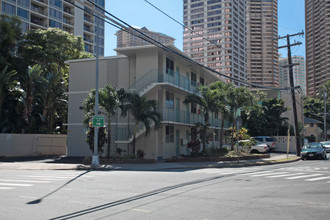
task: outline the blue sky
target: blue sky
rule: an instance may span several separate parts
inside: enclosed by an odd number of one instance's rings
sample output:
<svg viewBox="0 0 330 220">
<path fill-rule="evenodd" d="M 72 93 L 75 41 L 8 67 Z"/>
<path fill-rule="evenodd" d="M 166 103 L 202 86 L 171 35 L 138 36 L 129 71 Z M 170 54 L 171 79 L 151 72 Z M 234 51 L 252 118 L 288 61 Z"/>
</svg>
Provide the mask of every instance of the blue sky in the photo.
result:
<svg viewBox="0 0 330 220">
<path fill-rule="evenodd" d="M 144 27 L 144 26 L 150 30 L 166 34 L 176 39 L 175 46 L 181 50 L 182 50 L 183 32 L 182 26 L 178 24 L 155 9 L 144 0 L 106 0 L 106 10 L 127 23 L 134 26 Z M 305 29 L 304 18 L 304 0 L 278 0 L 279 35 L 282 36 L 299 32 Z M 181 23 L 183 19 L 182 13 L 183 13 L 183 0 L 147 0 L 156 6 Z M 115 33 L 118 29 L 106 23 L 105 40 L 105 56 L 111 56 L 116 54 L 114 50 L 116 47 L 116 38 Z M 300 37 L 296 37 L 291 40 L 301 41 L 304 44 L 292 48 L 292 55 L 298 55 L 305 56 L 305 38 Z M 280 52 L 285 58 L 287 55 L 287 49 L 281 49 Z M 279 46 L 286 44 L 286 40 L 279 40 Z"/>
</svg>

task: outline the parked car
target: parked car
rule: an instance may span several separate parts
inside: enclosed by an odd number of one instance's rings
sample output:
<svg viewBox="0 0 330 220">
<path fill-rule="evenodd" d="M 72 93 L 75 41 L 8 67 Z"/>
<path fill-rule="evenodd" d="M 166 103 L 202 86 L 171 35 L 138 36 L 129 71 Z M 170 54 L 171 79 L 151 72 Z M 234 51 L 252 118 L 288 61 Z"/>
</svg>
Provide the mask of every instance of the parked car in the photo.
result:
<svg viewBox="0 0 330 220">
<path fill-rule="evenodd" d="M 301 153 L 301 157 L 302 159 L 313 158 L 323 159 L 327 159 L 327 155 L 325 147 L 320 143 L 314 142 L 310 143 L 309 143 L 303 146 Z"/>
<path fill-rule="evenodd" d="M 270 151 L 274 150 L 276 149 L 275 140 L 273 137 L 267 136 L 256 136 L 258 137 L 254 137 L 252 138 L 262 143 L 268 144 L 266 145 L 268 146 Z"/>
<path fill-rule="evenodd" d="M 326 148 L 326 152 L 329 153 L 330 151 L 330 141 L 326 141 L 324 142 L 319 142 Z"/>
<path fill-rule="evenodd" d="M 245 148 L 243 147 L 248 145 L 248 142 L 253 142 L 251 143 L 252 145 L 250 151 L 250 153 L 262 153 L 267 152 L 269 151 L 269 147 L 265 144 L 255 140 L 241 140 L 237 143 L 235 143 L 234 148 L 236 151 L 238 147 L 239 150 Z"/>
</svg>

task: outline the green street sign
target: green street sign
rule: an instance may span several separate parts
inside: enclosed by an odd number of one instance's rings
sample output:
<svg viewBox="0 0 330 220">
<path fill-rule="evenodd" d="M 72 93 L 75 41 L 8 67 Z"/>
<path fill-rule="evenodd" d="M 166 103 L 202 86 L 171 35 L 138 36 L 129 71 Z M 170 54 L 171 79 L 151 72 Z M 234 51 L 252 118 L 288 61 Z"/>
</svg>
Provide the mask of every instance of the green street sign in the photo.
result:
<svg viewBox="0 0 330 220">
<path fill-rule="evenodd" d="M 93 127 L 103 127 L 104 125 L 104 116 L 93 116 Z"/>
</svg>

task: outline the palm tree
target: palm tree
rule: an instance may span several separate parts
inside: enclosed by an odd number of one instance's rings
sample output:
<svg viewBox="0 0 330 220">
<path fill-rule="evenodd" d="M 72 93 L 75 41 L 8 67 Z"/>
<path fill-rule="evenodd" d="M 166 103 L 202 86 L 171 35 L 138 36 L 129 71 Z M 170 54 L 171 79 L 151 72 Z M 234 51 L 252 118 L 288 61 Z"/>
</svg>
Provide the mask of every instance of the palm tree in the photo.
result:
<svg viewBox="0 0 330 220">
<path fill-rule="evenodd" d="M 114 88 L 109 84 L 107 86 L 99 91 L 99 109 L 100 107 L 102 113 L 106 115 L 106 118 L 108 123 L 107 136 L 108 136 L 107 141 L 107 158 L 111 157 L 110 156 L 111 134 L 111 118 L 115 113 L 119 105 L 119 101 L 116 89 Z M 90 119 L 94 116 L 95 96 L 95 89 L 90 91 L 89 95 L 87 96 L 83 102 L 83 107 L 85 114 L 84 122 L 87 126 L 88 124 Z"/>
<path fill-rule="evenodd" d="M 155 100 L 147 100 L 145 96 L 140 96 L 139 94 L 135 93 L 128 93 L 126 96 L 126 103 L 121 106 L 122 114 L 120 115 L 125 116 L 129 113 L 134 117 L 135 122 L 133 136 L 133 155 L 135 155 L 136 135 L 138 128 L 139 123 L 143 123 L 144 126 L 146 130 L 145 135 L 148 135 L 151 130 L 151 122 L 153 121 L 155 124 L 155 130 L 161 127 L 161 115 L 158 110 L 157 101 Z"/>
<path fill-rule="evenodd" d="M 8 66 L 6 66 L 0 73 L 0 115 L 1 117 L 3 106 L 10 92 L 9 90 L 16 86 L 16 84 L 13 78 L 16 74 L 16 71 L 13 70 L 8 72 L 7 71 Z"/>
<path fill-rule="evenodd" d="M 28 72 L 20 77 L 20 84 L 21 88 L 23 91 L 23 101 L 24 103 L 23 118 L 28 125 L 29 122 L 29 117 L 31 116 L 32 112 L 32 107 L 35 96 L 35 90 L 36 86 L 40 83 L 41 79 L 41 72 L 42 74 L 41 66 L 36 64 L 32 67 L 28 67 Z"/>
<path fill-rule="evenodd" d="M 186 97 L 183 103 L 187 104 L 190 103 L 194 103 L 199 105 L 201 109 L 201 113 L 204 119 L 204 125 L 202 126 L 200 124 L 197 126 L 202 127 L 201 134 L 201 138 L 203 143 L 203 152 L 207 151 L 206 150 L 206 145 L 208 138 L 208 127 L 210 126 L 209 121 L 209 116 L 210 112 L 217 112 L 218 108 L 217 110 L 216 99 L 218 98 L 216 95 L 216 91 L 210 89 L 209 87 L 205 86 L 201 86 L 197 88 L 197 91 L 199 91 L 201 95 L 197 95 L 197 93 L 191 94 L 186 95 Z"/>
<path fill-rule="evenodd" d="M 231 83 L 225 83 L 221 81 L 216 81 L 218 82 L 215 82 L 210 85 L 210 89 L 216 92 L 216 97 L 217 95 L 216 102 L 216 107 L 218 112 L 221 113 L 221 121 L 220 140 L 220 149 L 222 149 L 223 143 L 224 120 L 231 120 L 232 116 L 230 113 L 229 102 L 228 98 L 229 96 L 228 94 L 234 85 Z"/>
<path fill-rule="evenodd" d="M 66 102 L 64 94 L 64 87 L 61 74 L 56 69 L 52 71 L 47 72 L 45 76 L 42 78 L 42 82 L 38 90 L 38 101 L 42 107 L 42 116 L 41 114 L 42 121 L 47 121 L 47 133 L 54 131 L 55 117 L 57 114 L 57 109 L 61 104 Z"/>
<path fill-rule="evenodd" d="M 278 137 L 282 126 L 285 125 L 285 124 L 288 119 L 289 118 L 283 117 L 281 117 L 282 113 L 287 112 L 288 108 L 284 106 L 284 100 L 280 99 L 276 99 L 274 98 L 263 102 L 263 108 L 264 112 L 267 122 L 268 127 L 274 132 L 273 135 L 277 135 Z"/>
</svg>

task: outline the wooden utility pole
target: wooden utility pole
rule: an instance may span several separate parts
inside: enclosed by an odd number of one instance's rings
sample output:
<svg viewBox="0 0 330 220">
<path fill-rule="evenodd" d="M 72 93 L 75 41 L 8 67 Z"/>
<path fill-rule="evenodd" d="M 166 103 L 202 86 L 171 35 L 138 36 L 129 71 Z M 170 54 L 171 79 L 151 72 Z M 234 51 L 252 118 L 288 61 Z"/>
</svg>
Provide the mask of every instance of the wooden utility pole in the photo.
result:
<svg viewBox="0 0 330 220">
<path fill-rule="evenodd" d="M 296 145 L 296 152 L 297 156 L 300 156 L 301 149 L 300 142 L 298 124 L 297 110 L 296 103 L 295 90 L 294 83 L 293 68 L 292 68 L 295 64 L 292 63 L 291 51 L 291 47 L 294 46 L 300 45 L 302 43 L 300 42 L 295 42 L 294 44 L 290 44 L 290 37 L 301 35 L 304 35 L 303 31 L 299 33 L 294 34 L 290 35 L 286 35 L 285 37 L 280 37 L 277 39 L 281 39 L 286 38 L 287 40 L 287 45 L 279 47 L 277 48 L 279 49 L 284 48 L 288 48 L 288 65 L 289 69 L 290 87 L 293 105 L 294 125 L 295 129 Z"/>
</svg>

